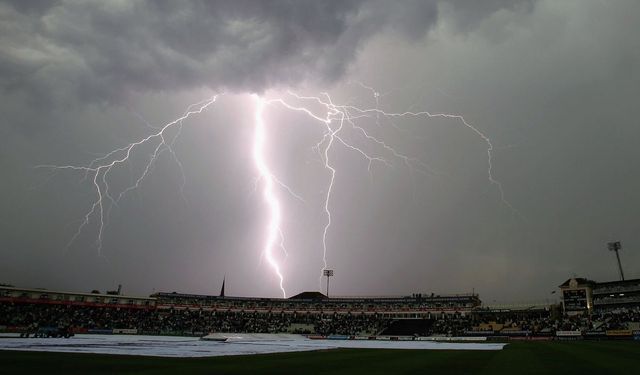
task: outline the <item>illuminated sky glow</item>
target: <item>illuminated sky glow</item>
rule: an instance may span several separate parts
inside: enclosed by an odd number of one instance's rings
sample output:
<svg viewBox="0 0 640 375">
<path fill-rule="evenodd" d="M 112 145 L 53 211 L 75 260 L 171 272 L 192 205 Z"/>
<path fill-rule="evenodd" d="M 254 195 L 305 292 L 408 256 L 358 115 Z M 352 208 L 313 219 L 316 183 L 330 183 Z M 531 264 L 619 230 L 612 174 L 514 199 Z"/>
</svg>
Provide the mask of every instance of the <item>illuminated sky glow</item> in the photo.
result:
<svg viewBox="0 0 640 375">
<path fill-rule="evenodd" d="M 320 288 L 321 269 L 335 269 L 331 283 L 334 295 L 479 292 L 485 301 L 546 300 L 550 291 L 573 274 L 603 281 L 617 278 L 616 264 L 604 245 L 611 240 L 623 241 L 622 263 L 629 277 L 640 276 L 640 236 L 632 223 L 637 222 L 639 181 L 632 163 L 640 158 L 638 140 L 640 41 L 636 32 L 640 10 L 637 1 L 624 0 L 609 4 L 591 0 L 447 1 L 403 1 L 351 0 L 336 2 L 263 0 L 163 2 L 136 0 L 126 2 L 78 1 L 33 2 L 0 0 L 3 30 L 0 41 L 0 107 L 4 120 L 0 128 L 0 207 L 0 282 L 21 286 L 74 290 L 113 289 L 123 283 L 125 291 L 144 295 L 158 290 L 216 294 L 225 273 L 229 295 L 282 296 Z"/>
</svg>

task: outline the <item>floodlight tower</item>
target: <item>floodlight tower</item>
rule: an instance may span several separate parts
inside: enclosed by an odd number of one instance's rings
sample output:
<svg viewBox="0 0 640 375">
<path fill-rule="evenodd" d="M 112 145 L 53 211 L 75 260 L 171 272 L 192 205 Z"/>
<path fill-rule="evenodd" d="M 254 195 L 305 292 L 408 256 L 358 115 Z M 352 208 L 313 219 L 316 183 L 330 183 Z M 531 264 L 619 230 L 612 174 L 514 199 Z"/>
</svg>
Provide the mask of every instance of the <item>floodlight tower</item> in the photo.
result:
<svg viewBox="0 0 640 375">
<path fill-rule="evenodd" d="M 323 271 L 323 275 L 327 277 L 326 296 L 329 297 L 329 281 L 330 277 L 334 276 L 334 270 L 330 269 L 326 269 L 324 270 Z"/>
<path fill-rule="evenodd" d="M 623 271 L 619 255 L 619 250 L 621 250 L 622 249 L 620 241 L 616 241 L 614 242 L 610 242 L 607 244 L 609 252 L 610 251 L 614 251 L 616 255 L 620 276 L 622 281 L 624 281 L 625 280 Z"/>
</svg>

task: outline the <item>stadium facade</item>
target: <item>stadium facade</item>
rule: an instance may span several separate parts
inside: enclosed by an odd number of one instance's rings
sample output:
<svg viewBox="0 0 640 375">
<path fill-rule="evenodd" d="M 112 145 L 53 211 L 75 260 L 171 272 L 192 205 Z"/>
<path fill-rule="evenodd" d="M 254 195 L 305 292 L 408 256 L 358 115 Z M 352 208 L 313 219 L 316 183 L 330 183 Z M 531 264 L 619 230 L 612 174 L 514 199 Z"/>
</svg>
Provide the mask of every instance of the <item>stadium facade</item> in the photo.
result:
<svg viewBox="0 0 640 375">
<path fill-rule="evenodd" d="M 115 292 L 101 293 L 96 292 L 88 293 L 22 288 L 10 286 L 0 286 L 0 303 L 19 303 L 65 305 L 122 308 L 171 309 L 197 309 L 205 311 L 213 311 L 292 314 L 299 313 L 326 314 L 346 314 L 350 313 L 379 314 L 386 318 L 428 318 L 438 314 L 459 314 L 464 315 L 481 308 L 482 303 L 477 293 L 440 295 L 415 293 L 407 296 L 328 297 L 319 292 L 304 292 L 289 298 L 269 298 L 204 295 L 172 292 L 158 292 L 147 297 L 116 294 Z M 567 280 L 559 286 L 561 298 L 560 305 L 563 313 L 569 315 L 589 314 L 595 311 L 608 310 L 619 308 L 640 308 L 640 279 L 598 282 L 585 278 L 574 277 Z M 539 308 L 551 308 L 548 304 Z"/>
<path fill-rule="evenodd" d="M 621 308 L 640 307 L 640 279 L 622 280 L 618 281 L 598 282 L 584 278 L 575 278 L 575 277 L 567 280 L 559 286 L 561 291 L 563 312 L 570 315 L 588 314 L 594 311 Z"/>
<path fill-rule="evenodd" d="M 465 314 L 480 306 L 481 302 L 477 294 L 430 295 L 416 294 L 408 296 L 342 297 L 329 298 L 318 292 L 304 292 L 289 298 L 265 298 L 220 296 L 162 292 L 155 293 L 148 297 L 131 296 L 111 294 L 67 292 L 41 289 L 29 289 L 4 286 L 0 286 L 0 303 L 21 303 L 121 308 L 172 309 L 192 309 L 205 311 L 295 314 L 299 313 L 322 314 L 346 314 L 350 313 L 379 314 L 386 318 L 427 318 L 437 314 Z"/>
<path fill-rule="evenodd" d="M 246 333 L 295 333 L 326 337 L 339 335 L 343 337 L 435 336 L 525 339 L 627 338 L 640 340 L 640 280 L 598 283 L 587 279 L 573 278 L 560 285 L 562 304 L 533 305 L 510 308 L 490 306 L 483 306 L 477 294 L 438 295 L 432 294 L 415 294 L 406 296 L 328 297 L 318 292 L 305 292 L 289 298 L 263 298 L 219 296 L 164 292 L 155 293 L 147 297 L 121 295 L 116 292 L 100 293 L 81 293 L 0 286 L 0 332 L 47 335 L 63 333 L 134 334 L 204 336 L 211 332 Z"/>
</svg>

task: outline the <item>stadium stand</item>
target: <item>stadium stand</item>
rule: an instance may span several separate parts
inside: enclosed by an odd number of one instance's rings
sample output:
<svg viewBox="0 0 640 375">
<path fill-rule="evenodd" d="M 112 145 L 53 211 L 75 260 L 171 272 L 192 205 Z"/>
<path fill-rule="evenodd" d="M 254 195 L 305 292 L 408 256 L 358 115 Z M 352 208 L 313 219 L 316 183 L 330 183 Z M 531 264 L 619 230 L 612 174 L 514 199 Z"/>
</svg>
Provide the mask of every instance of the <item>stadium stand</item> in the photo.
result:
<svg viewBox="0 0 640 375">
<path fill-rule="evenodd" d="M 370 337 L 379 335 L 392 336 L 414 336 L 481 337 L 524 339 L 631 338 L 640 336 L 640 306 L 615 304 L 593 310 L 588 314 L 566 314 L 560 305 L 534 306 L 523 309 L 501 309 L 483 308 L 477 295 L 438 296 L 417 294 L 405 297 L 327 298 L 319 293 L 304 293 L 289 299 L 208 296 L 173 293 L 157 293 L 149 297 L 135 297 L 112 294 L 60 292 L 0 286 L 0 331 L 19 332 L 25 335 L 45 332 L 52 333 L 115 333 L 201 336 L 213 332 L 292 333 L 327 336 L 334 335 Z"/>
</svg>

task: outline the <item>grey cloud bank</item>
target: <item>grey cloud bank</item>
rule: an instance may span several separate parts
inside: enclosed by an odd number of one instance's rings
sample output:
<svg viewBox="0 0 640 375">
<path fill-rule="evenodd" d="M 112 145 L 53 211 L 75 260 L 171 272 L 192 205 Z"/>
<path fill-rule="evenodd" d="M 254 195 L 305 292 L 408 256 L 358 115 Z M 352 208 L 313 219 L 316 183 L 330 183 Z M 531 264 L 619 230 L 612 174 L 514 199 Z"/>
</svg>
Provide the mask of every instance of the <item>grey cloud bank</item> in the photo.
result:
<svg viewBox="0 0 640 375">
<path fill-rule="evenodd" d="M 57 99 L 70 96 L 72 100 L 97 100 L 120 101 L 123 95 L 160 90 L 183 90 L 207 86 L 212 88 L 254 92 L 279 86 L 298 85 L 304 82 L 327 83 L 340 79 L 366 40 L 382 32 L 395 32 L 415 40 L 420 38 L 437 22 L 439 7 L 435 1 L 259 1 L 255 0 L 174 2 L 170 1 L 67 1 L 53 2 L 4 2 L 0 11 L 3 19 L 0 61 L 4 79 L 0 82 L 5 90 L 35 94 L 41 100 L 52 100 L 50 92 L 55 91 Z M 459 22 L 467 27 L 504 6 L 514 7 L 511 2 L 453 2 L 451 6 L 463 19 Z"/>
<path fill-rule="evenodd" d="M 216 89 L 239 93 L 300 86 L 310 92 L 330 91 L 337 101 L 376 106 L 370 92 L 346 82 L 360 80 L 388 94 L 379 99 L 384 110 L 427 109 L 434 112 L 460 113 L 490 137 L 495 145 L 493 174 L 503 183 L 507 199 L 524 215 L 523 221 L 501 204 L 495 188 L 487 181 L 486 144 L 455 122 L 400 121 L 370 130 L 406 154 L 426 161 L 438 174 L 423 176 L 403 167 L 366 169 L 366 161 L 341 149 L 332 156 L 340 162 L 333 205 L 335 223 L 329 238 L 330 264 L 337 272 L 331 288 L 338 294 L 394 294 L 418 291 L 465 292 L 475 288 L 485 300 L 547 299 L 555 286 L 574 274 L 604 280 L 616 278 L 615 261 L 605 250 L 606 240 L 623 240 L 622 260 L 629 277 L 640 277 L 640 237 L 637 233 L 640 179 L 637 175 L 640 41 L 635 29 L 640 20 L 637 2 L 554 1 L 350 2 L 0 2 L 0 112 L 0 170 L 5 177 L 0 184 L 0 281 L 19 285 L 86 290 L 113 288 L 121 282 L 129 292 L 148 293 L 155 289 L 216 293 L 225 272 L 229 294 L 278 296 L 277 285 L 266 265 L 258 263 L 266 212 L 260 196 L 252 193 L 254 170 L 249 152 L 253 110 L 247 97 L 230 95 L 206 113 L 190 120 L 176 146 L 186 176 L 185 203 L 180 196 L 181 173 L 170 158 L 161 159 L 145 184 L 113 210 L 105 236 L 104 259 L 96 256 L 92 226 L 67 253 L 64 248 L 94 197 L 90 184 L 78 183 L 83 176 L 32 169 L 37 164 L 79 164 L 150 132 L 139 115 L 152 125 L 163 124 Z M 306 199 L 304 205 L 283 195 L 289 256 L 286 263 L 287 290 L 317 289 L 321 231 L 325 220 L 321 203 L 328 176 L 311 148 L 322 137 L 318 127 L 303 117 L 272 107 L 266 115 L 272 125 L 271 162 L 278 175 Z M 134 176 L 151 150 L 145 150 L 131 168 Z M 115 180 L 123 187 L 130 179 L 125 172 Z"/>
</svg>

